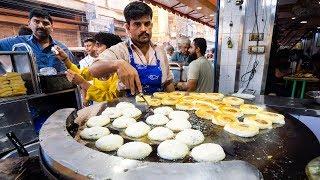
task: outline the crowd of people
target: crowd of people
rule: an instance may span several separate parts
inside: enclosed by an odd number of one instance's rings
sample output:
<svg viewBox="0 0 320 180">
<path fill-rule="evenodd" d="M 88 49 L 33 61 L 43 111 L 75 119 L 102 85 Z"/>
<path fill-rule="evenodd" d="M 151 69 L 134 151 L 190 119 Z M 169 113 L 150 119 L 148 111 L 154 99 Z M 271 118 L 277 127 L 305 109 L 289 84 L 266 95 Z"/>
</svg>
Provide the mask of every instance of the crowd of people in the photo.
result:
<svg viewBox="0 0 320 180">
<path fill-rule="evenodd" d="M 205 38 L 196 38 L 191 42 L 187 37 L 183 37 L 178 40 L 178 51 L 175 52 L 173 47 L 170 45 L 164 48 L 151 42 L 152 32 L 152 9 L 146 4 L 142 2 L 131 2 L 124 8 L 124 16 L 126 21 L 125 28 L 129 38 L 123 42 L 119 36 L 109 33 L 101 32 L 83 42 L 87 56 L 79 62 L 76 62 L 73 55 L 68 48 L 62 43 L 54 39 L 51 35 L 53 31 L 53 20 L 49 14 L 41 9 L 34 9 L 30 12 L 28 26 L 21 27 L 18 36 L 9 37 L 0 40 L 0 51 L 11 51 L 13 45 L 19 43 L 25 43 L 29 45 L 35 55 L 35 60 L 39 71 L 43 68 L 49 67 L 53 68 L 59 73 L 66 73 L 68 80 L 80 86 L 83 92 L 85 102 L 94 101 L 111 101 L 119 96 L 129 94 L 134 95 L 142 92 L 146 94 L 151 94 L 157 91 L 165 91 L 170 92 L 177 89 L 186 91 L 209 92 L 213 92 L 213 68 L 212 64 L 205 55 L 207 51 L 207 46 Z M 174 84 L 173 77 L 169 63 L 174 62 L 182 66 L 189 65 L 188 82 Z M 79 68 L 76 64 L 80 64 Z"/>
<path fill-rule="evenodd" d="M 189 65 L 193 59 L 190 57 L 190 53 L 189 50 L 191 47 L 191 42 L 188 37 L 184 36 L 183 36 L 179 38 L 178 37 L 177 44 L 178 51 L 175 51 L 174 47 L 171 44 L 167 43 L 166 47 L 165 45 L 165 50 L 167 55 L 167 59 L 171 62 L 180 64 L 181 66 L 185 65 Z M 209 61 L 213 61 L 214 55 L 214 48 L 206 50 L 205 55 L 205 56 Z"/>
</svg>

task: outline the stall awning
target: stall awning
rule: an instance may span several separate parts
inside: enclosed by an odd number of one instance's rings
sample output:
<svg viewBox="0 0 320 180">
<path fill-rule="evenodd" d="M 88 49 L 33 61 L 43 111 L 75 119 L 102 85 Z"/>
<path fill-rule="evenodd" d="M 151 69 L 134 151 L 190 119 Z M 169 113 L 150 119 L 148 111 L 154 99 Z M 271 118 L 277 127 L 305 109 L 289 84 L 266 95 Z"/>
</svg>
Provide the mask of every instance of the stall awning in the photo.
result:
<svg viewBox="0 0 320 180">
<path fill-rule="evenodd" d="M 214 28 L 215 22 L 215 15 L 217 10 L 216 1 L 217 0 L 197 0 L 193 1 L 185 0 L 141 0 L 143 1 L 165 9 L 166 10 L 173 13 L 184 17 L 200 23 L 208 26 Z"/>
</svg>

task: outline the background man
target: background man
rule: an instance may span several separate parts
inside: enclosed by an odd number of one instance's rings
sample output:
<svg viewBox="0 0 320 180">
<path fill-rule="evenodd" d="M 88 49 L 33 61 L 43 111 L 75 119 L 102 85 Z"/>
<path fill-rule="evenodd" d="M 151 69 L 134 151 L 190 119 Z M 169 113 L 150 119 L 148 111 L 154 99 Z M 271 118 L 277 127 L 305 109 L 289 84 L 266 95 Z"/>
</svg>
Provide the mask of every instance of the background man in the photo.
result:
<svg viewBox="0 0 320 180">
<path fill-rule="evenodd" d="M 53 24 L 51 16 L 47 12 L 40 9 L 33 9 L 29 15 L 29 26 L 33 33 L 32 35 L 18 36 L 11 37 L 0 40 L 0 51 L 11 51 L 14 44 L 21 43 L 26 43 L 31 47 L 36 58 L 36 63 L 39 69 L 47 67 L 51 67 L 55 68 L 59 72 L 64 72 L 66 69 L 65 65 L 61 61 L 57 60 L 57 58 L 51 48 L 56 45 L 62 48 L 67 54 L 70 60 L 74 61 L 74 57 L 65 45 L 55 40 L 50 36 L 53 31 Z"/>
<path fill-rule="evenodd" d="M 96 46 L 96 42 L 93 38 L 89 38 L 84 41 L 85 52 L 86 50 L 87 55 L 86 57 L 79 61 L 80 68 L 88 67 L 92 64 L 94 60 L 97 56 Z"/>
<path fill-rule="evenodd" d="M 171 57 L 171 62 L 175 62 L 181 64 L 181 66 L 190 64 L 189 55 L 188 49 L 190 48 L 190 40 L 186 37 L 182 37 L 178 39 L 178 52 L 175 52 Z"/>
<path fill-rule="evenodd" d="M 186 83 L 178 83 L 178 89 L 182 90 L 186 90 L 189 92 L 194 92 L 192 91 L 201 92 L 213 92 L 214 84 L 214 72 L 213 67 L 211 62 L 207 60 L 204 56 L 207 48 L 206 41 L 204 38 L 195 38 L 193 41 L 189 50 L 190 54 L 190 59 L 196 59 L 192 61 L 189 66 L 188 77 L 188 82 Z"/>
</svg>

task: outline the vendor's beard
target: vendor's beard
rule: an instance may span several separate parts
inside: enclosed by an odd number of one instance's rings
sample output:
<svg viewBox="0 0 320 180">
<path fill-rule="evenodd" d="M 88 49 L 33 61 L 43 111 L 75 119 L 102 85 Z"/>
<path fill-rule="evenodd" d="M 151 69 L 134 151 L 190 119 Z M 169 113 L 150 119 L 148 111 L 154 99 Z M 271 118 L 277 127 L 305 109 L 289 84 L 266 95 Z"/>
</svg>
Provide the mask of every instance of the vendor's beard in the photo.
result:
<svg viewBox="0 0 320 180">
<path fill-rule="evenodd" d="M 196 53 L 193 53 L 189 55 L 190 62 L 191 61 L 198 59 L 197 58 L 197 57 Z"/>
<path fill-rule="evenodd" d="M 41 33 L 37 32 L 36 33 L 37 38 L 40 40 L 44 40 L 48 38 L 49 37 L 49 33 L 46 31 L 44 30 L 43 29 Z"/>
<path fill-rule="evenodd" d="M 138 37 L 139 43 L 144 44 L 150 43 L 151 38 L 150 34 L 145 32 L 145 33 L 140 34 Z M 147 39 L 141 40 L 140 36 L 141 37 L 145 35 L 146 37 L 147 35 Z"/>
</svg>

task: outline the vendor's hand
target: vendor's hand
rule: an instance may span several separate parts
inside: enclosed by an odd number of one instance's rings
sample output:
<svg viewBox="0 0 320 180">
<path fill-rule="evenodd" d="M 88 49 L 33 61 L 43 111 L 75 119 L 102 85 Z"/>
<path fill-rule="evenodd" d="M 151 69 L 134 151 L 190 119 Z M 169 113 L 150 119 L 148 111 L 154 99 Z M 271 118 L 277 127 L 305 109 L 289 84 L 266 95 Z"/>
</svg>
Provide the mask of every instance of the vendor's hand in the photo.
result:
<svg viewBox="0 0 320 180">
<path fill-rule="evenodd" d="M 184 82 L 178 82 L 176 86 L 178 90 L 183 91 L 187 90 L 187 84 Z"/>
<path fill-rule="evenodd" d="M 179 84 L 178 82 L 176 86 L 178 90 L 182 90 L 183 86 L 182 82 L 179 82 Z"/>
<path fill-rule="evenodd" d="M 68 56 L 64 50 L 60 47 L 56 45 L 53 47 L 60 53 L 56 54 L 56 56 L 59 60 L 64 62 L 64 61 L 68 59 Z"/>
<path fill-rule="evenodd" d="M 133 96 L 136 92 L 136 88 L 140 94 L 142 92 L 142 88 L 138 73 L 135 68 L 130 65 L 127 61 L 123 60 L 118 60 L 117 69 L 117 73 L 120 80 L 127 88 L 130 88 L 131 93 Z"/>
<path fill-rule="evenodd" d="M 77 74 L 71 70 L 67 70 L 66 75 L 67 79 L 71 82 L 77 85 L 81 85 L 81 84 L 86 82 L 86 81 L 83 77 L 78 74 Z"/>
</svg>

